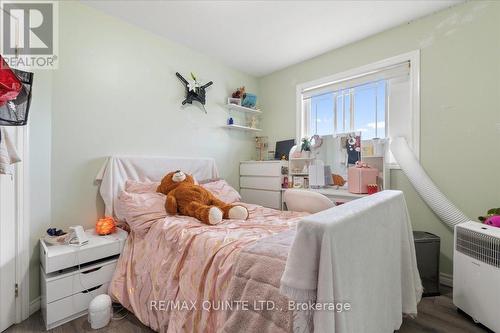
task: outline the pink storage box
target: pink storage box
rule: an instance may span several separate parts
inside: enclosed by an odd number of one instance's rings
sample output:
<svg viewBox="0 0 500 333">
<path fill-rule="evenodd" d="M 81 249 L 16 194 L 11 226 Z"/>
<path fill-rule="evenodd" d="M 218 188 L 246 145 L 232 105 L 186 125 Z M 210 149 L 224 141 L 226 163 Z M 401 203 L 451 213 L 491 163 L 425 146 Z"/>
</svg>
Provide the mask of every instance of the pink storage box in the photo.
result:
<svg viewBox="0 0 500 333">
<path fill-rule="evenodd" d="M 355 166 L 348 168 L 348 191 L 352 193 L 359 194 L 363 194 L 368 193 L 368 184 L 377 184 L 377 179 L 379 172 L 377 168 Z"/>
</svg>

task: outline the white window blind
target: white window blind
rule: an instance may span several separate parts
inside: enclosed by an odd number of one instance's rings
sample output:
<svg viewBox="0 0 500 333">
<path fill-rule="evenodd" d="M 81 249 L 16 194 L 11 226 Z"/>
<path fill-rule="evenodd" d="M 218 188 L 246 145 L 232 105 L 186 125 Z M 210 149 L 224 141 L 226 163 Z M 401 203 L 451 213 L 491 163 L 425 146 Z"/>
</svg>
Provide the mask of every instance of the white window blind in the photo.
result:
<svg viewBox="0 0 500 333">
<path fill-rule="evenodd" d="M 410 67 L 410 61 L 406 61 L 399 64 L 365 73 L 351 77 L 344 78 L 336 81 L 320 84 L 302 90 L 302 96 L 304 100 L 314 96 L 336 91 L 352 88 L 363 85 L 367 83 L 390 79 L 409 75 Z"/>
</svg>

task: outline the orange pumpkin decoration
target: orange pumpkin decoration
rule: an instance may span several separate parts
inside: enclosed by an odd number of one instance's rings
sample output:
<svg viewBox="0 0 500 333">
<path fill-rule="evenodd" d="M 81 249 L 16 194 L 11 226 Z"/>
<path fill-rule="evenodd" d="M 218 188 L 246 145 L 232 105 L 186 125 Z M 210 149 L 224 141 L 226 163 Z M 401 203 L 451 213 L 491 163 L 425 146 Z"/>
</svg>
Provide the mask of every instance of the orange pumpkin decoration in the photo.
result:
<svg viewBox="0 0 500 333">
<path fill-rule="evenodd" d="M 112 233 L 115 232 L 116 228 L 116 223 L 113 217 L 106 217 L 99 219 L 96 223 L 95 230 L 98 235 L 107 235 Z"/>
</svg>

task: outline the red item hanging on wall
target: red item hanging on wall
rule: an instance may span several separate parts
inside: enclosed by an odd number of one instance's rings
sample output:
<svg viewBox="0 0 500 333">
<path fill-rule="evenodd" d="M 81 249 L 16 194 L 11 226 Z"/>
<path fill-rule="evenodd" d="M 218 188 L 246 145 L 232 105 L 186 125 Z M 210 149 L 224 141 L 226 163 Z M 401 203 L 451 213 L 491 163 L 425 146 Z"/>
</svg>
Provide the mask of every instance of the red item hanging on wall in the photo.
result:
<svg viewBox="0 0 500 333">
<path fill-rule="evenodd" d="M 15 74 L 0 55 L 0 107 L 7 103 L 7 101 L 15 99 L 18 95 L 22 88 L 22 84 Z"/>
</svg>

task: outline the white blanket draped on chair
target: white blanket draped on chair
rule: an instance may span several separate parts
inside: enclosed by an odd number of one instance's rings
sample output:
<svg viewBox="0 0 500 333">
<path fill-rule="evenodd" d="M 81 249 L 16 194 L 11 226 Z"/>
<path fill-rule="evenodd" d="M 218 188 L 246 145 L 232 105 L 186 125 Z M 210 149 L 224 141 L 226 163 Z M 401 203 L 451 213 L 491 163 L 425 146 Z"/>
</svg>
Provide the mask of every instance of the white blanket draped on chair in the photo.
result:
<svg viewBox="0 0 500 333">
<path fill-rule="evenodd" d="M 384 191 L 304 218 L 298 225 L 296 237 L 292 246 L 281 282 L 281 292 L 293 300 L 302 301 L 310 300 L 321 306 L 332 302 L 347 302 L 352 309 L 343 312 L 327 311 L 314 311 L 314 332 L 343 333 L 388 333 L 398 329 L 402 322 L 402 313 L 415 315 L 423 291 L 417 267 L 412 230 L 404 196 L 401 191 Z"/>
</svg>

